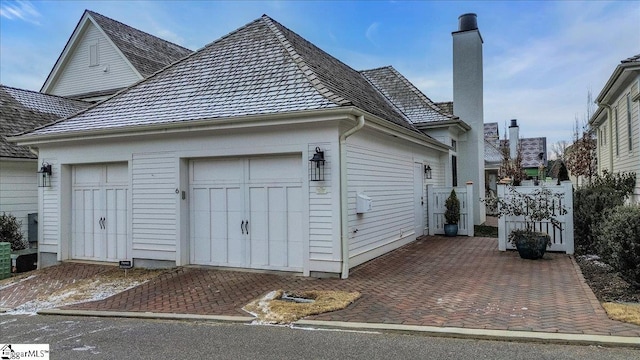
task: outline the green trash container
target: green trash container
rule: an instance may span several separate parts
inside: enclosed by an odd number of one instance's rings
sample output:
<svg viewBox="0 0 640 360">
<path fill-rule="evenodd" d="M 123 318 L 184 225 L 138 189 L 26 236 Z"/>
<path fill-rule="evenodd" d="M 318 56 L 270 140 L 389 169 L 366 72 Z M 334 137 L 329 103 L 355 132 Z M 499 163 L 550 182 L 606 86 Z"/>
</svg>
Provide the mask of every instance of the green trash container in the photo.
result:
<svg viewBox="0 0 640 360">
<path fill-rule="evenodd" d="M 3 279 L 11 277 L 11 243 L 7 242 L 0 242 L 0 280 Z"/>
</svg>

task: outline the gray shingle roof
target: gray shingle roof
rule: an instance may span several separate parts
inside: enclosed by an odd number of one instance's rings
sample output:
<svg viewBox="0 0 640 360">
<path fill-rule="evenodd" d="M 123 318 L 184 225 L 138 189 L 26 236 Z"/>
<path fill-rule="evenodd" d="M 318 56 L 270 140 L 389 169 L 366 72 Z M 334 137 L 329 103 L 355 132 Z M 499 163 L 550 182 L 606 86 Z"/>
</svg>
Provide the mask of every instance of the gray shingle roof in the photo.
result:
<svg viewBox="0 0 640 360">
<path fill-rule="evenodd" d="M 499 134 L 498 123 L 493 122 L 495 123 L 484 123 L 484 135 L 485 139 L 497 139 L 499 138 Z"/>
<path fill-rule="evenodd" d="M 5 136 L 27 131 L 70 115 L 88 107 L 90 103 L 75 100 L 71 100 L 61 97 L 0 85 L 0 157 L 23 158 L 38 158 L 28 148 L 8 142 Z"/>
<path fill-rule="evenodd" d="M 264 16 L 208 45 L 182 60 L 78 115 L 50 126 L 33 131 L 33 135 L 55 134 L 102 129 L 163 124 L 197 120 L 331 108 L 352 105 L 412 130 L 417 131 L 360 73 L 354 70 L 268 17 Z"/>
<path fill-rule="evenodd" d="M 444 111 L 418 89 L 402 75 L 391 66 L 362 71 L 361 72 L 374 86 L 415 124 L 428 122 L 449 121 L 458 119 L 458 118 Z"/>
<path fill-rule="evenodd" d="M 92 17 L 137 70 L 145 78 L 193 52 L 191 50 L 149 34 L 92 11 L 85 10 Z"/>
<path fill-rule="evenodd" d="M 626 59 L 622 60 L 621 63 L 625 63 L 640 62 L 640 54 L 636 54 L 638 55 L 635 55 Z"/>
<path fill-rule="evenodd" d="M 520 138 L 520 145 L 522 153 L 522 159 L 523 157 L 522 166 L 524 168 L 534 168 L 538 167 L 540 163 L 539 154 L 542 153 L 543 155 L 543 161 L 546 166 L 546 137 L 539 137 L 535 138 Z M 500 145 L 505 147 L 509 147 L 509 140 L 501 140 Z"/>
</svg>

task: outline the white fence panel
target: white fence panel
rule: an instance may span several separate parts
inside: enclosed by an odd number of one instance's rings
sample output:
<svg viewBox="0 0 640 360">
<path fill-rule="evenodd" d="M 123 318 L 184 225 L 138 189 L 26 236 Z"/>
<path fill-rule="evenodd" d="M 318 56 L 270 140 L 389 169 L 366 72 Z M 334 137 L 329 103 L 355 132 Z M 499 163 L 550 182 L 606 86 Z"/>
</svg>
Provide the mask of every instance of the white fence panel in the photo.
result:
<svg viewBox="0 0 640 360">
<path fill-rule="evenodd" d="M 569 254 L 574 254 L 573 207 L 573 190 L 571 181 L 565 181 L 560 185 L 544 185 L 554 193 L 564 194 L 561 200 L 555 206 L 558 210 L 562 205 L 568 211 L 563 216 L 559 213 L 555 216 L 561 225 L 559 229 L 554 227 L 549 221 L 536 222 L 534 225 L 535 230 L 546 233 L 550 236 L 552 245 L 548 250 L 562 252 Z M 499 250 L 503 251 L 516 248 L 508 242 L 508 235 L 513 229 L 525 229 L 525 222 L 523 216 L 501 216 L 498 223 Z M 504 185 L 498 185 L 498 197 L 508 200 L 510 196 L 508 187 Z M 539 186 L 518 186 L 517 191 L 524 194 L 529 194 L 539 189 Z"/>
<path fill-rule="evenodd" d="M 455 189 L 457 197 L 460 201 L 460 220 L 458 224 L 458 235 L 474 236 L 473 202 L 473 188 L 470 182 L 465 187 L 445 187 L 429 185 L 427 187 L 428 221 L 429 235 L 444 234 L 444 227 L 445 221 L 444 214 L 446 210 L 445 205 L 446 200 L 449 196 L 452 189 Z"/>
</svg>

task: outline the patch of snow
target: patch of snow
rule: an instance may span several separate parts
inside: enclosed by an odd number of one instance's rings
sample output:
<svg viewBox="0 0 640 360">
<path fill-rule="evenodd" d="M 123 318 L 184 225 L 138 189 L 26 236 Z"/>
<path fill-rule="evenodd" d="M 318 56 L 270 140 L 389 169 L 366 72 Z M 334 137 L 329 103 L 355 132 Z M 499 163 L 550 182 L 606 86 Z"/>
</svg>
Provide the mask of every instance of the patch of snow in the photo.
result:
<svg viewBox="0 0 640 360">
<path fill-rule="evenodd" d="M 41 310 L 100 300 L 104 299 L 142 284 L 146 281 L 133 281 L 121 280 L 110 282 L 105 282 L 97 280 L 83 286 L 77 287 L 60 294 L 54 295 L 41 299 L 32 300 L 21 305 L 4 313 L 10 315 L 34 315 Z"/>
<path fill-rule="evenodd" d="M 2 290 L 11 287 L 24 281 L 30 280 L 31 279 L 37 277 L 37 275 L 31 275 L 29 276 L 24 278 L 17 281 L 11 282 L 7 284 L 0 286 L 0 290 Z"/>
</svg>

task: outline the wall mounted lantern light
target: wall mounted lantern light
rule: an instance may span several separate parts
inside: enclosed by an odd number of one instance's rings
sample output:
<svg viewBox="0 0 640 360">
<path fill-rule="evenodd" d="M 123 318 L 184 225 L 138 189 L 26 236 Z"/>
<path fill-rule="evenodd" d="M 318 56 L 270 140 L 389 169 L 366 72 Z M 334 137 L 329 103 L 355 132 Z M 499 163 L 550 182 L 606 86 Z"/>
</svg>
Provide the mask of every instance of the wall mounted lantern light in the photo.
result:
<svg viewBox="0 0 640 360">
<path fill-rule="evenodd" d="M 41 167 L 39 171 L 37 172 L 38 174 L 38 186 L 41 187 L 50 187 L 51 185 L 52 166 L 49 164 L 45 162 L 43 162 Z"/>
<path fill-rule="evenodd" d="M 324 169 L 325 167 L 324 151 L 321 151 L 319 147 L 316 147 L 314 156 L 309 160 L 310 164 L 310 181 L 324 181 L 325 173 Z"/>
<path fill-rule="evenodd" d="M 430 166 L 431 165 L 425 165 L 424 168 L 424 175 L 425 179 L 432 179 L 432 170 Z"/>
</svg>

